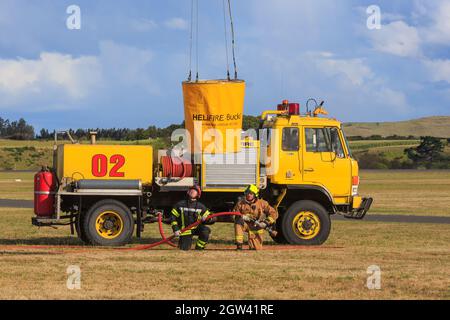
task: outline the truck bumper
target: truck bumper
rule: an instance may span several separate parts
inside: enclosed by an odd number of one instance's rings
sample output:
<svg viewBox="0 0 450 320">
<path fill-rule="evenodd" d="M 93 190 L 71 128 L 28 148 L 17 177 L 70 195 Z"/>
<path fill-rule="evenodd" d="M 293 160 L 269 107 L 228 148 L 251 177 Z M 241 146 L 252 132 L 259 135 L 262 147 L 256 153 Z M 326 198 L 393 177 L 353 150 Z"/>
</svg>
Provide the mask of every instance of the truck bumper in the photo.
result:
<svg viewBox="0 0 450 320">
<path fill-rule="evenodd" d="M 347 218 L 352 219 L 357 219 L 359 220 L 364 218 L 366 214 L 369 210 L 373 202 L 373 198 L 370 197 L 362 198 L 358 196 L 354 197 L 353 206 L 353 210 L 350 212 L 343 215 Z"/>
</svg>

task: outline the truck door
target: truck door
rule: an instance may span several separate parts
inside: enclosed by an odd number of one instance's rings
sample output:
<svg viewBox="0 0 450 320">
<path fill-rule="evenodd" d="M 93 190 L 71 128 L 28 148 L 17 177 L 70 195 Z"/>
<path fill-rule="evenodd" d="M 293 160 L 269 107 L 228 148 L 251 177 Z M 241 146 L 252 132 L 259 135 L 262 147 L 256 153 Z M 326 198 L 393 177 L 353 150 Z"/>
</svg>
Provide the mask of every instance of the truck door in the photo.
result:
<svg viewBox="0 0 450 320">
<path fill-rule="evenodd" d="M 279 163 L 279 171 L 280 181 L 284 180 L 286 184 L 287 183 L 296 183 L 301 181 L 300 154 L 299 156 L 300 140 L 300 129 L 297 127 L 286 127 L 282 129 L 281 144 L 281 149 Z"/>
<path fill-rule="evenodd" d="M 342 138 L 339 128 L 335 127 L 304 127 L 304 139 L 302 148 L 303 158 L 303 181 L 307 183 L 319 184 L 323 186 L 335 197 L 348 197 L 351 193 L 351 161 L 344 151 Z"/>
</svg>

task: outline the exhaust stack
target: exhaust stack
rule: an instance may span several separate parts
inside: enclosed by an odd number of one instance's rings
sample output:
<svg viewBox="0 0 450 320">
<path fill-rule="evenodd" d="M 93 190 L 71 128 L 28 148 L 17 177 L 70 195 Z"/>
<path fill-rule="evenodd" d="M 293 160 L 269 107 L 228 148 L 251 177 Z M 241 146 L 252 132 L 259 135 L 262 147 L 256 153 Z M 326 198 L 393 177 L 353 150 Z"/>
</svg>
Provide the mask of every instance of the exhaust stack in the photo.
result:
<svg viewBox="0 0 450 320">
<path fill-rule="evenodd" d="M 90 137 L 91 145 L 95 145 L 96 143 L 97 134 L 99 134 L 95 131 L 91 131 L 90 133 Z"/>
</svg>

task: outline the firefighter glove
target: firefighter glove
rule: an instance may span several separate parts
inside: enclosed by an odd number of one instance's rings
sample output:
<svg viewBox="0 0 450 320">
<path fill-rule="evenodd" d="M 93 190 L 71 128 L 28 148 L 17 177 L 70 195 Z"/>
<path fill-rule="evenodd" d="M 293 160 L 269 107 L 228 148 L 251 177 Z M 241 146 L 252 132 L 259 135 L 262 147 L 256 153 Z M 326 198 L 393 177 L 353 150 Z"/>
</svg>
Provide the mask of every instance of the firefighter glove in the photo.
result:
<svg viewBox="0 0 450 320">
<path fill-rule="evenodd" d="M 263 229 L 266 229 L 268 225 L 264 222 L 262 222 L 258 221 L 257 223 L 256 221 L 256 225 L 260 228 Z"/>
</svg>

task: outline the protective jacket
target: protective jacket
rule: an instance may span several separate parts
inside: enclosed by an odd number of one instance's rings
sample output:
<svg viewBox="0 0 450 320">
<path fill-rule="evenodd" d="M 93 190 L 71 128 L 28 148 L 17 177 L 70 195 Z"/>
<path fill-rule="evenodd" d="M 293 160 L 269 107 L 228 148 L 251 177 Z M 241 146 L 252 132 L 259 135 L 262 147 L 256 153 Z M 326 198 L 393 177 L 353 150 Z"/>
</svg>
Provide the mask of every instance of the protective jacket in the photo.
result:
<svg viewBox="0 0 450 320">
<path fill-rule="evenodd" d="M 234 211 L 237 211 L 250 218 L 250 221 L 243 216 L 235 218 L 235 240 L 239 249 L 241 250 L 244 239 L 244 233 L 248 233 L 248 242 L 250 250 L 261 250 L 263 246 L 263 240 L 264 230 L 258 224 L 254 223 L 255 221 L 264 222 L 268 225 L 273 225 L 278 217 L 277 211 L 268 204 L 265 200 L 257 199 L 252 203 L 248 203 L 244 198 L 236 204 Z"/>
<path fill-rule="evenodd" d="M 174 232 L 180 230 L 181 230 L 197 221 L 202 219 L 202 217 L 207 217 L 212 213 L 201 202 L 197 201 L 191 201 L 187 199 L 178 202 L 173 208 L 170 215 L 172 228 Z M 180 234 L 183 235 L 191 235 L 193 231 L 192 229 Z"/>
<path fill-rule="evenodd" d="M 264 222 L 269 225 L 274 224 L 278 217 L 278 212 L 274 208 L 270 206 L 268 202 L 262 199 L 258 199 L 252 203 L 248 203 L 245 199 L 241 199 L 235 206 L 234 211 L 240 212 L 244 215 L 249 215 L 252 219 L 257 221 Z"/>
</svg>

